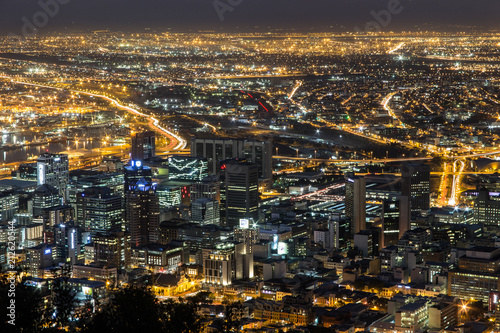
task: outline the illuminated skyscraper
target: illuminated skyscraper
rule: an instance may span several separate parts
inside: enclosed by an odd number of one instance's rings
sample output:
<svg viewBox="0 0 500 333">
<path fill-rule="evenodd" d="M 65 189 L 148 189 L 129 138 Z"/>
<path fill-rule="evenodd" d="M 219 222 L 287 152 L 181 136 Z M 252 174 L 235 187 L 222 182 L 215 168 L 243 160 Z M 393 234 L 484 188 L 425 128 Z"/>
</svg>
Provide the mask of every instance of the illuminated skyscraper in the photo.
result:
<svg viewBox="0 0 500 333">
<path fill-rule="evenodd" d="M 116 231 L 121 231 L 125 229 L 123 222 L 123 218 L 122 197 L 117 195 L 113 195 L 111 189 L 104 187 L 94 187 L 84 190 L 77 198 L 77 208 L 76 217 L 77 225 L 81 227 L 84 231 L 89 231 L 93 233 L 104 233 L 109 231 L 112 229 Z"/>
<path fill-rule="evenodd" d="M 131 238 L 131 245 L 136 247 L 158 242 L 160 218 L 159 199 L 155 192 L 156 184 L 141 179 L 135 185 L 131 185 L 126 195 L 126 220 Z"/>
<path fill-rule="evenodd" d="M 410 230 L 409 198 L 406 196 L 393 197 L 392 200 L 384 200 L 383 203 L 382 221 L 383 237 L 383 247 L 396 244 L 406 231 Z"/>
<path fill-rule="evenodd" d="M 137 160 L 131 160 L 130 165 L 124 167 L 125 183 L 125 192 L 129 191 L 131 186 L 135 186 L 139 180 L 143 179 L 147 182 L 152 182 L 152 171 L 150 167 L 144 165 L 143 161 Z"/>
<path fill-rule="evenodd" d="M 82 263 L 84 259 L 84 245 L 82 242 L 82 236 L 81 229 L 71 225 L 60 224 L 54 228 L 55 250 L 56 251 L 55 255 L 57 259 L 63 262 L 68 262 L 72 264 Z"/>
<path fill-rule="evenodd" d="M 500 195 L 496 192 L 490 192 L 487 188 L 483 188 L 479 190 L 474 203 L 474 223 L 480 223 L 486 226 L 500 226 Z"/>
<path fill-rule="evenodd" d="M 201 181 L 191 185 L 191 200 L 194 201 L 200 198 L 208 198 L 220 202 L 221 198 L 221 188 L 220 181 L 214 176 L 210 176 Z"/>
<path fill-rule="evenodd" d="M 466 254 L 458 259 L 458 268 L 448 272 L 448 295 L 458 297 L 466 300 L 473 299 L 488 303 L 490 292 L 500 291 L 500 248 L 480 246 L 476 246 L 466 250 Z"/>
<path fill-rule="evenodd" d="M 69 183 L 69 165 L 68 156 L 64 154 L 52 154 L 46 153 L 39 156 L 37 160 L 37 179 L 38 185 L 42 185 L 47 184 L 57 189 L 60 195 L 67 199 L 66 189 Z"/>
<path fill-rule="evenodd" d="M 259 199 L 258 182 L 258 168 L 256 164 L 233 160 L 223 163 L 222 168 L 224 173 L 225 191 L 225 208 L 226 226 L 235 227 L 239 225 L 240 219 L 252 219 L 257 223 L 259 219 L 258 208 Z"/>
<path fill-rule="evenodd" d="M 244 244 L 244 254 L 253 254 L 253 248 L 255 244 L 259 241 L 260 237 L 259 229 L 253 221 L 246 219 L 241 219 L 239 226 L 234 229 L 234 238 L 236 242 L 240 242 Z"/>
<path fill-rule="evenodd" d="M 109 267 L 125 268 L 129 267 L 131 259 L 130 234 L 125 232 L 110 232 L 112 233 L 98 234 L 93 237 L 94 247 L 95 251 L 94 258 L 94 263 L 105 265 Z"/>
<path fill-rule="evenodd" d="M 54 265 L 53 250 L 53 246 L 48 244 L 42 243 L 35 247 L 25 249 L 26 255 L 26 263 L 27 272 L 31 277 L 40 278 L 44 278 L 44 270 Z"/>
<path fill-rule="evenodd" d="M 220 225 L 220 213 L 219 202 L 206 198 L 200 198 L 191 203 L 191 221 L 202 225 L 211 224 Z"/>
<path fill-rule="evenodd" d="M 38 187 L 34 193 L 33 208 L 33 216 L 37 217 L 42 215 L 44 209 L 47 208 L 59 206 L 62 204 L 62 197 L 59 192 L 56 188 L 48 184 L 45 184 Z"/>
</svg>

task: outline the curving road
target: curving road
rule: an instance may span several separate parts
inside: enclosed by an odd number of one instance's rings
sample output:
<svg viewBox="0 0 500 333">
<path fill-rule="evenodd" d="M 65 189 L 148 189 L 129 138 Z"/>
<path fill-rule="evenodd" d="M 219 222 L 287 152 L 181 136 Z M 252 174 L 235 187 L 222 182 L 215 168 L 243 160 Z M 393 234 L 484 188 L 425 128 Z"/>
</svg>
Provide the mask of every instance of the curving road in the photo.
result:
<svg viewBox="0 0 500 333">
<path fill-rule="evenodd" d="M 83 94 L 89 96 L 100 98 L 104 99 L 110 102 L 117 107 L 121 109 L 142 117 L 145 117 L 148 121 L 149 126 L 153 128 L 157 132 L 169 139 L 169 144 L 165 147 L 169 150 L 181 150 L 187 147 L 187 141 L 180 136 L 161 126 L 159 120 L 152 116 L 141 112 L 129 106 L 123 105 L 117 100 L 104 95 L 98 94 L 82 91 L 70 89 L 66 89 L 39 84 L 21 81 L 16 80 L 6 76 L 0 76 L 2 78 L 8 79 L 14 83 L 31 86 L 60 90 L 67 90 L 76 93 Z"/>
</svg>

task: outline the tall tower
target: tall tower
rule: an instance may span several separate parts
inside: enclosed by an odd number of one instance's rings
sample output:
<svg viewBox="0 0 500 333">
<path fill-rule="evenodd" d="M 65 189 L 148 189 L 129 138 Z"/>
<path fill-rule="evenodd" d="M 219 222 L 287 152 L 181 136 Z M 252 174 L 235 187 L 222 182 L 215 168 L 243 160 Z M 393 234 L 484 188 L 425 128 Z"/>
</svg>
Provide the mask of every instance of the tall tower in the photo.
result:
<svg viewBox="0 0 500 333">
<path fill-rule="evenodd" d="M 234 238 L 236 242 L 240 242 L 244 244 L 243 249 L 245 254 L 253 254 L 253 248 L 255 244 L 259 241 L 260 234 L 259 229 L 256 224 L 254 224 L 252 220 L 245 219 L 241 219 L 238 227 L 235 227 L 234 232 Z"/>
<path fill-rule="evenodd" d="M 224 172 L 225 182 L 225 203 L 226 225 L 234 228 L 239 225 L 240 219 L 252 219 L 257 223 L 259 219 L 258 208 L 259 199 L 258 182 L 258 167 L 256 164 L 231 160 L 224 163 L 221 167 Z"/>
<path fill-rule="evenodd" d="M 138 161 L 142 161 L 147 160 L 155 156 L 155 132 L 151 131 L 145 131 L 147 132 L 134 133 L 132 134 L 131 151 L 131 160 Z"/>
<path fill-rule="evenodd" d="M 124 231 L 123 218 L 122 197 L 118 195 L 113 195 L 111 189 L 104 187 L 93 187 L 87 189 L 77 196 L 77 210 L 76 215 L 77 225 L 85 231 L 89 231 L 95 233 L 105 233 L 111 230 L 118 231 Z"/>
<path fill-rule="evenodd" d="M 363 177 L 351 177 L 347 179 L 346 186 L 345 204 L 346 210 L 346 216 L 351 219 L 351 231 L 353 235 L 361 231 L 366 229 L 366 179 Z"/>
<path fill-rule="evenodd" d="M 52 154 L 46 153 L 39 156 L 37 160 L 37 182 L 39 186 L 46 184 L 56 188 L 61 196 L 67 201 L 67 187 L 69 183 L 69 165 L 68 156 L 63 154 Z"/>
<path fill-rule="evenodd" d="M 426 164 L 418 164 L 408 163 L 401 166 L 402 175 L 401 190 L 401 194 L 410 198 L 410 206 L 411 212 L 418 212 L 424 210 L 428 210 L 430 207 L 430 166 Z"/>
<path fill-rule="evenodd" d="M 125 182 L 124 191 L 127 192 L 129 191 L 131 186 L 135 186 L 139 180 L 143 179 L 147 182 L 151 182 L 152 178 L 152 169 L 149 167 L 144 165 L 142 161 L 138 160 L 131 160 L 131 164 L 124 167 L 124 174 Z"/>
<path fill-rule="evenodd" d="M 208 198 L 200 198 L 192 202 L 191 207 L 191 221 L 198 224 L 203 225 L 211 224 L 220 225 L 220 211 L 219 202 Z"/>
<path fill-rule="evenodd" d="M 159 199 L 155 192 L 156 184 L 142 179 L 134 185 L 131 185 L 129 190 L 126 194 L 126 220 L 130 233 L 131 241 L 131 245 L 136 247 L 158 242 L 160 216 L 159 215 Z"/>
<path fill-rule="evenodd" d="M 383 201 L 382 223 L 383 243 L 383 247 L 396 244 L 406 231 L 410 230 L 410 215 L 409 206 L 410 204 L 408 196 L 399 196 L 399 197 Z"/>
<path fill-rule="evenodd" d="M 61 224 L 54 227 L 54 233 L 55 243 L 57 254 L 56 253 L 57 258 L 63 262 L 71 262 L 71 264 L 76 264 L 82 262 L 84 258 L 84 245 L 82 241 L 82 235 L 81 230 L 77 227 L 70 225 Z"/>
<path fill-rule="evenodd" d="M 33 216 L 37 217 L 42 215 L 44 209 L 58 206 L 62 205 L 62 197 L 59 192 L 56 188 L 48 184 L 44 184 L 37 187 L 34 193 L 33 208 Z"/>
</svg>

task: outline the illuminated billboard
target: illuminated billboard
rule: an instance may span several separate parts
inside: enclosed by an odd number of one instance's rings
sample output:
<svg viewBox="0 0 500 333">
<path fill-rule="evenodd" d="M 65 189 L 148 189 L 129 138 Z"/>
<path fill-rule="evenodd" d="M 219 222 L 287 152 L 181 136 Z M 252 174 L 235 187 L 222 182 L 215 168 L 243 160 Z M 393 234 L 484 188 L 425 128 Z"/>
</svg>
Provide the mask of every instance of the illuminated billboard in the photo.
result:
<svg viewBox="0 0 500 333">
<path fill-rule="evenodd" d="M 247 219 L 240 219 L 240 221 L 239 225 L 241 229 L 248 229 L 249 227 L 249 220 Z"/>
</svg>

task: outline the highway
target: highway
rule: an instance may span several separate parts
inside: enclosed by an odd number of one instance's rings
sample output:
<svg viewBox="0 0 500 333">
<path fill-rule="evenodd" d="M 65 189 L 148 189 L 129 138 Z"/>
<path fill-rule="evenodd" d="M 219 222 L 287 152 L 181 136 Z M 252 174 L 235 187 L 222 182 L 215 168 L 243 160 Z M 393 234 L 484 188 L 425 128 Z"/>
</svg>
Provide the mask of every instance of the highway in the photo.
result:
<svg viewBox="0 0 500 333">
<path fill-rule="evenodd" d="M 465 164 L 464 160 L 459 159 L 461 160 L 455 160 L 453 164 L 453 179 L 451 189 L 451 193 L 450 198 L 448 204 L 451 206 L 455 206 L 457 202 L 457 194 L 459 193 L 460 179 L 461 176 L 464 168 L 465 168 Z M 457 171 L 457 166 L 458 162 L 460 164 L 459 171 Z"/>
<path fill-rule="evenodd" d="M 288 97 L 290 101 L 291 99 L 292 101 L 293 97 L 302 84 L 302 81 L 298 81 L 297 83 Z"/>
<path fill-rule="evenodd" d="M 131 113 L 139 116 L 144 117 L 148 120 L 148 125 L 152 128 L 157 132 L 169 139 L 169 144 L 165 147 L 170 150 L 180 150 L 185 149 L 187 145 L 187 141 L 180 136 L 161 126 L 159 120 L 152 116 L 141 112 L 129 106 L 123 105 L 117 100 L 104 95 L 82 91 L 77 90 L 69 89 L 69 91 L 106 100 L 114 105 L 120 109 L 127 111 Z M 11 82 L 19 84 L 37 87 L 60 90 L 66 90 L 66 89 L 44 85 L 21 81 L 15 80 L 9 77 L 5 76 L 0 76 L 0 78 L 3 78 L 11 80 Z"/>
<path fill-rule="evenodd" d="M 399 44 L 394 48 L 388 51 L 388 54 L 392 54 L 394 53 L 403 47 L 406 44 L 403 42 Z"/>
<path fill-rule="evenodd" d="M 382 105 L 385 111 L 387 111 L 390 117 L 397 121 L 399 125 L 401 125 L 402 127 L 406 127 L 396 115 L 394 112 L 388 105 L 390 102 L 392 98 L 397 92 L 392 92 L 386 96 L 382 102 Z"/>
</svg>

